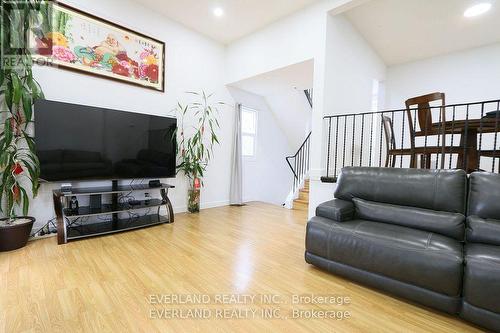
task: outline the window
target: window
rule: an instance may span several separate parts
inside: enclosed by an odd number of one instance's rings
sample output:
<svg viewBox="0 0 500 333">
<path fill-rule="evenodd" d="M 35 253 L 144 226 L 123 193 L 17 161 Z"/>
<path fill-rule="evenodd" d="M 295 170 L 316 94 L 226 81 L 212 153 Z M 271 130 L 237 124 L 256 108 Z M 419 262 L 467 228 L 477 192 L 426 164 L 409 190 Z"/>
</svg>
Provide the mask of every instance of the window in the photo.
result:
<svg viewBox="0 0 500 333">
<path fill-rule="evenodd" d="M 242 109 L 242 117 L 241 121 L 242 131 L 242 155 L 245 157 L 255 157 L 256 153 L 256 146 L 257 124 L 257 111 L 244 107 Z"/>
</svg>

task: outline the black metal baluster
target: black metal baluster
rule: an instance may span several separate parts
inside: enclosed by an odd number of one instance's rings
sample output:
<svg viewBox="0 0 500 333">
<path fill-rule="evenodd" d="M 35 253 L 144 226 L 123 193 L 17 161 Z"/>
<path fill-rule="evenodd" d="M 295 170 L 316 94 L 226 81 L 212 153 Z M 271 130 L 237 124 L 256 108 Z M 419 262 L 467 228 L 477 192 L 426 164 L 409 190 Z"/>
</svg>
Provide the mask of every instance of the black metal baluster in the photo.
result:
<svg viewBox="0 0 500 333">
<path fill-rule="evenodd" d="M 342 168 L 346 167 L 345 166 L 345 161 L 346 149 L 346 145 L 347 127 L 347 116 L 344 116 L 344 126 L 343 143 L 343 164 Z"/>
<path fill-rule="evenodd" d="M 301 180 L 301 165 L 300 154 L 300 150 L 299 150 L 296 155 L 296 156 L 298 163 L 298 168 L 297 172 L 298 178 L 298 185 L 300 188 Z"/>
<path fill-rule="evenodd" d="M 479 170 L 480 168 L 480 164 L 482 148 L 483 130 L 483 124 L 484 110 L 485 104 L 484 101 L 481 105 L 481 112 L 480 127 L 479 140 L 477 166 L 476 170 Z"/>
<path fill-rule="evenodd" d="M 354 166 L 354 162 L 355 146 L 355 133 L 356 119 L 356 115 L 353 115 L 353 124 L 352 139 L 351 156 L 351 166 Z"/>
<path fill-rule="evenodd" d="M 453 107 L 451 133 L 452 133 L 451 138 L 450 152 L 449 165 L 449 169 L 452 169 L 452 162 L 453 156 L 452 152 L 454 144 L 455 128 L 456 111 L 456 107 L 454 105 Z"/>
<path fill-rule="evenodd" d="M 309 160 L 308 155 L 308 148 L 307 141 L 308 143 L 307 138 L 304 147 L 304 173 L 306 176 L 309 170 L 308 165 Z"/>
<path fill-rule="evenodd" d="M 498 131 L 498 127 L 500 112 L 500 102 L 497 102 L 496 118 L 495 123 L 495 128 L 494 143 L 493 156 L 492 173 L 496 172 L 495 171 L 497 155 L 497 145 Z"/>
<path fill-rule="evenodd" d="M 424 133 L 424 153 L 425 163 L 426 163 L 425 167 L 426 169 L 428 164 L 430 167 L 430 161 L 427 161 L 428 157 L 427 151 L 428 143 L 428 133 L 427 118 L 426 121 Z M 419 111 L 420 110 L 416 109 L 416 115 L 418 116 Z"/>
<path fill-rule="evenodd" d="M 469 119 L 470 105 L 467 105 L 466 112 L 466 116 L 464 132 L 464 139 L 463 141 L 464 145 L 463 166 L 463 170 L 469 171 L 467 168 L 468 154 L 467 144 L 468 140 L 468 135 Z"/>
<path fill-rule="evenodd" d="M 339 117 L 337 117 L 336 120 L 336 125 L 335 144 L 335 151 L 334 170 L 334 177 L 336 180 L 337 176 L 337 171 L 338 147 L 338 137 L 339 121 Z"/>
<path fill-rule="evenodd" d="M 401 151 L 400 168 L 404 167 L 403 166 L 403 151 L 404 147 L 405 129 L 405 121 L 406 117 L 405 113 L 403 113 L 402 130 L 401 147 Z"/>
<path fill-rule="evenodd" d="M 308 144 L 308 173 L 310 170 L 310 147 L 311 139 L 311 135 L 309 135 Z"/>
<path fill-rule="evenodd" d="M 417 110 L 414 110 L 413 121 L 413 129 L 414 133 L 416 133 L 417 119 Z M 414 144 L 410 143 L 412 149 L 411 153 L 414 154 Z M 415 165 L 417 168 L 417 163 L 416 156 L 415 154 Z M 416 140 L 416 137 L 414 135 L 413 140 L 417 141 Z M 410 109 L 410 116 L 412 111 Z M 412 137 L 410 137 L 410 140 L 412 140 Z M 412 135 L 410 132 L 410 136 Z M 411 162 L 409 163 L 411 164 Z M 411 169 L 411 165 L 410 166 Z"/>
<path fill-rule="evenodd" d="M 372 165 L 373 143 L 373 129 L 374 125 L 373 121 L 375 117 L 373 116 L 376 114 L 372 113 L 371 115 L 370 128 L 370 138 L 369 155 L 369 167 L 373 166 Z"/>
<path fill-rule="evenodd" d="M 439 110 L 439 114 L 438 131 L 438 137 L 437 146 L 438 148 L 442 146 L 440 144 L 441 142 L 441 131 L 446 129 L 444 127 L 444 125 L 442 129 L 442 109 L 440 106 Z M 436 169 L 439 169 L 439 154 L 437 154 L 436 159 Z M 443 142 L 443 146 L 444 148 L 445 143 L 446 142 Z M 444 141 L 444 139 L 443 137 L 443 141 Z"/>
<path fill-rule="evenodd" d="M 299 184 L 301 184 L 303 179 L 303 163 L 302 150 L 303 149 L 299 150 Z"/>
<path fill-rule="evenodd" d="M 363 163 L 363 151 L 364 133 L 364 128 L 365 114 L 362 114 L 362 118 L 361 133 L 360 153 L 360 162 L 359 166 L 361 167 Z"/>
<path fill-rule="evenodd" d="M 296 190 L 297 186 L 297 174 L 296 176 L 297 168 L 297 160 L 295 156 L 294 158 L 294 168 L 295 172 L 294 177 L 294 191 Z"/>
<path fill-rule="evenodd" d="M 380 140 L 379 145 L 380 143 L 379 150 L 379 167 L 382 167 L 382 160 L 383 144 L 383 140 L 384 124 L 383 119 L 384 113 L 381 113 L 381 118 L 380 135 Z"/>
<path fill-rule="evenodd" d="M 391 120 L 393 128 L 393 133 L 394 131 L 394 123 L 395 125 L 394 119 L 395 111 L 392 111 L 391 114 Z M 392 160 L 392 161 L 389 162 L 395 161 L 394 162 L 394 166 L 396 162 L 396 160 L 395 162 L 396 156 L 394 155 L 391 156 Z M 394 138 L 394 145 L 396 145 L 396 138 Z M 397 147 L 389 147 L 390 149 L 394 148 L 394 149 Z M 390 164 L 391 166 L 392 168 L 392 163 Z"/>
<path fill-rule="evenodd" d="M 327 147 L 328 151 L 327 156 L 327 177 L 329 177 L 330 165 L 331 139 L 331 127 L 332 119 L 330 116 L 329 120 L 328 141 Z"/>
</svg>

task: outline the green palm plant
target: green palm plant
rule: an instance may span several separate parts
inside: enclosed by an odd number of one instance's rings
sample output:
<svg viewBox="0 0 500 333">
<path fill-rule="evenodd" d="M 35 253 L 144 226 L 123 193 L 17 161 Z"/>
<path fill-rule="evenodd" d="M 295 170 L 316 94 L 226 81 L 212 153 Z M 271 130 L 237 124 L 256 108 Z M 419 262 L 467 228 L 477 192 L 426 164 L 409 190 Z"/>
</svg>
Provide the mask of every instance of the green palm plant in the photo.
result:
<svg viewBox="0 0 500 333">
<path fill-rule="evenodd" d="M 199 187 L 203 185 L 203 179 L 207 167 L 213 155 L 213 150 L 215 145 L 220 144 L 217 131 L 221 127 L 218 120 L 219 112 L 217 105 L 225 104 L 221 102 L 215 104 L 211 102 L 212 94 L 207 95 L 204 91 L 200 93 L 194 92 L 187 93 L 193 95 L 198 99 L 196 101 L 185 105 L 179 103 L 176 110 L 180 124 L 174 136 L 178 137 L 177 144 L 177 156 L 179 156 L 180 162 L 177 166 L 177 172 L 181 171 L 187 176 L 190 181 L 190 187 L 188 197 L 188 209 L 191 213 L 199 211 L 199 204 L 200 194 Z M 194 123 L 186 123 L 186 118 L 194 119 Z"/>
<path fill-rule="evenodd" d="M 26 45 L 27 37 L 31 32 L 36 35 L 43 36 L 41 27 L 49 25 L 49 4 L 44 1 L 32 0 L 20 2 L 2 2 L 2 22 L 0 39 L 3 55 L 0 70 L 0 170 L 0 212 L 7 218 L 6 223 L 11 224 L 19 214 L 27 215 L 30 203 L 30 197 L 34 198 L 38 195 L 40 170 L 39 161 L 36 155 L 35 144 L 33 137 L 33 105 L 35 100 L 43 97 L 42 89 L 34 78 L 32 69 L 33 63 L 30 50 Z M 32 24 L 39 21 L 42 24 Z M 34 25 L 39 28 L 33 30 Z"/>
</svg>

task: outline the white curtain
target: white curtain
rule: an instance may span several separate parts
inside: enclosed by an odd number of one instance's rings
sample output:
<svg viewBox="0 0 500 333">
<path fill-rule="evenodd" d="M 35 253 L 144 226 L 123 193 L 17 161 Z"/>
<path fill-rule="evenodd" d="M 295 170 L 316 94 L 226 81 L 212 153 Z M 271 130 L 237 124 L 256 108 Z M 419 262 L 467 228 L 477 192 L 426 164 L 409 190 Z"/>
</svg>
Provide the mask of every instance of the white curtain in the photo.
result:
<svg viewBox="0 0 500 333">
<path fill-rule="evenodd" d="M 230 205 L 243 205 L 242 190 L 242 149 L 241 126 L 241 113 L 242 105 L 238 103 L 235 107 L 235 117 L 234 140 L 234 144 L 232 160 L 231 178 L 230 197 Z"/>
</svg>

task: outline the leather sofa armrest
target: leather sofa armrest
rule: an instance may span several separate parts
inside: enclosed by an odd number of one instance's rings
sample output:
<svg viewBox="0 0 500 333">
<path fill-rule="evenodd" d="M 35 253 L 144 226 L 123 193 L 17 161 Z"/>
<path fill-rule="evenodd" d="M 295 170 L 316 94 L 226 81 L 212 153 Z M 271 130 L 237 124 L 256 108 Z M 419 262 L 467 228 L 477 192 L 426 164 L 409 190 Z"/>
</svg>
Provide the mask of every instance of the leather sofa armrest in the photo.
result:
<svg viewBox="0 0 500 333">
<path fill-rule="evenodd" d="M 354 204 L 352 202 L 339 199 L 334 199 L 334 200 L 326 202 L 318 206 L 316 210 L 316 216 L 327 218 L 338 222 L 342 222 L 352 220 L 355 210 Z"/>
<path fill-rule="evenodd" d="M 469 216 L 467 220 L 466 241 L 472 243 L 481 243 L 495 245 L 500 246 L 500 220 L 488 219 L 484 219 L 477 216 Z"/>
</svg>

